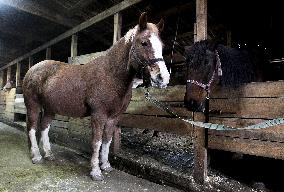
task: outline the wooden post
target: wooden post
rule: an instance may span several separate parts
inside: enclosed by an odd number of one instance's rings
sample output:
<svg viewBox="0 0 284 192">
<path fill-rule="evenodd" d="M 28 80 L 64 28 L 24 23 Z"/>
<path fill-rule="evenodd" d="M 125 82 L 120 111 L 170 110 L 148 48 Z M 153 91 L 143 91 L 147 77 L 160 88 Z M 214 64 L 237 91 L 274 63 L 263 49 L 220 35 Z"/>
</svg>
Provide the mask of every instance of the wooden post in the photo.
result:
<svg viewBox="0 0 284 192">
<path fill-rule="evenodd" d="M 49 60 L 51 59 L 51 48 L 49 46 L 46 50 L 46 59 Z"/>
<path fill-rule="evenodd" d="M 77 52 L 78 42 L 78 35 L 74 34 L 73 36 L 72 34 L 71 43 L 71 57 L 73 57 L 77 56 Z"/>
<path fill-rule="evenodd" d="M 122 22 L 122 18 L 121 13 L 116 13 L 114 16 L 114 28 L 113 43 L 114 43 L 120 39 L 121 37 L 121 32 Z"/>
<path fill-rule="evenodd" d="M 4 71 L 2 71 L 4 70 L 0 71 L 0 87 L 1 89 L 4 85 L 3 86 L 4 82 Z"/>
<path fill-rule="evenodd" d="M 207 140 L 208 130 L 206 129 L 200 128 L 196 128 L 195 131 L 195 140 L 194 145 L 195 143 L 194 150 L 195 154 L 194 163 L 194 180 L 200 184 L 202 184 L 206 181 L 207 175 L 207 168 L 208 164 L 207 159 L 207 145 L 208 141 Z M 207 39 L 207 0 L 196 0 L 196 24 L 195 31 L 196 33 L 195 42 Z M 198 117 L 195 117 L 195 120 L 202 121 L 206 121 L 204 115 L 202 115 Z"/>
<path fill-rule="evenodd" d="M 7 81 L 5 82 L 9 82 L 11 79 L 11 67 L 10 65 L 7 69 Z"/>
<path fill-rule="evenodd" d="M 31 55 L 29 58 L 29 63 L 28 68 L 30 69 L 33 65 L 33 57 Z"/>
<path fill-rule="evenodd" d="M 120 39 L 121 37 L 122 19 L 122 17 L 120 13 L 116 13 L 114 16 L 114 28 L 113 43 L 114 43 Z M 115 154 L 119 152 L 121 143 L 121 135 L 120 137 L 121 132 L 121 128 L 120 127 L 116 127 L 118 128 L 114 130 L 113 141 L 113 153 Z"/>
<path fill-rule="evenodd" d="M 21 70 L 21 63 L 19 62 L 17 63 L 16 74 L 16 88 L 20 87 L 21 85 L 21 76 L 20 78 Z"/>
</svg>

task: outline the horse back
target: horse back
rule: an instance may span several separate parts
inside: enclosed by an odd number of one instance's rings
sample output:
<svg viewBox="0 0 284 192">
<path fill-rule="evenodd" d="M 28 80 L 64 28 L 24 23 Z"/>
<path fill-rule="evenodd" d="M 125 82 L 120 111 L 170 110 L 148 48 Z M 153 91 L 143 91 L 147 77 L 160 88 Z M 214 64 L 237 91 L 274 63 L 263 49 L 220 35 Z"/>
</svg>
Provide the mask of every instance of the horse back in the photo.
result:
<svg viewBox="0 0 284 192">
<path fill-rule="evenodd" d="M 78 117 L 86 116 L 89 112 L 88 107 L 85 102 L 86 102 L 86 89 L 87 91 L 86 83 L 82 77 L 82 66 L 76 65 L 70 65 L 61 62 L 49 60 L 45 60 L 37 64 L 31 68 L 27 73 L 24 79 L 23 84 L 23 92 L 25 100 L 26 105 L 33 100 L 37 102 L 42 106 L 51 112 L 63 115 Z"/>
</svg>

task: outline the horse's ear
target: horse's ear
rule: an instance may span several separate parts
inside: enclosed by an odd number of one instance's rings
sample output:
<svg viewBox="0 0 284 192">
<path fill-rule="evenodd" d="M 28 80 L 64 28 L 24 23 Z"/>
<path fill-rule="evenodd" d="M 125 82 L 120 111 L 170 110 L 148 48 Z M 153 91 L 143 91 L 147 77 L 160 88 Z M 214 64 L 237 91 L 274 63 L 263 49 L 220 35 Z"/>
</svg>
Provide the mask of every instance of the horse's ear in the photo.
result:
<svg viewBox="0 0 284 192">
<path fill-rule="evenodd" d="M 159 30 L 159 32 L 162 32 L 164 28 L 164 21 L 161 17 L 161 21 L 160 19 L 159 23 L 156 24 L 156 25 Z"/>
<path fill-rule="evenodd" d="M 139 26 L 140 30 L 143 30 L 147 28 L 147 13 L 145 12 L 143 12 L 140 17 L 139 20 Z"/>
</svg>

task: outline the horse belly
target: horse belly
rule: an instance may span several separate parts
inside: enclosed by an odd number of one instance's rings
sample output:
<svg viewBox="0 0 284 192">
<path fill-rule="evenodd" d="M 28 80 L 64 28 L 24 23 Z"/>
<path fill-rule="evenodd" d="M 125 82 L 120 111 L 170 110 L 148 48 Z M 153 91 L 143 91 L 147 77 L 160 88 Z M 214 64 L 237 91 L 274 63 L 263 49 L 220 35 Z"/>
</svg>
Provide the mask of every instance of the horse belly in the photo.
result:
<svg viewBox="0 0 284 192">
<path fill-rule="evenodd" d="M 45 102 L 47 108 L 53 112 L 57 114 L 74 117 L 81 117 L 89 115 L 89 111 L 90 111 L 88 106 L 85 102 L 86 98 L 85 100 L 86 95 L 84 89 L 81 87 L 76 86 L 76 82 L 69 80 L 69 82 L 64 81 L 60 81 L 55 83 L 49 82 L 50 85 L 46 86 L 46 88 L 43 95 L 44 97 L 44 104 Z"/>
</svg>

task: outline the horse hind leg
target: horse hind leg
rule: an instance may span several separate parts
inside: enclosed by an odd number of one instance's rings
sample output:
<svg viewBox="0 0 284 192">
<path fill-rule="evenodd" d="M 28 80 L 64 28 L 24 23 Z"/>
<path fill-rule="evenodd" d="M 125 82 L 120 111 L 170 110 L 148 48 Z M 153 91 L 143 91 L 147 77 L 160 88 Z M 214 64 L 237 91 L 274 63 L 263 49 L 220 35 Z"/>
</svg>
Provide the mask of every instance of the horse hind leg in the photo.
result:
<svg viewBox="0 0 284 192">
<path fill-rule="evenodd" d="M 38 128 L 39 123 L 39 119 L 40 109 L 39 105 L 35 103 L 33 103 L 27 107 L 27 126 L 28 138 L 29 146 L 32 158 L 32 162 L 35 163 L 33 164 L 40 163 L 42 159 L 42 157 L 40 153 L 36 137 L 36 132 Z"/>
<path fill-rule="evenodd" d="M 51 122 L 54 117 L 54 114 L 49 114 L 51 113 L 44 112 L 44 114 L 42 118 L 41 125 L 41 138 L 44 154 L 44 158 L 47 160 L 54 160 L 54 156 L 51 150 L 51 148 L 48 134 L 49 132 Z"/>
<path fill-rule="evenodd" d="M 92 145 L 93 151 L 91 161 L 91 165 L 92 169 L 90 173 L 90 175 L 93 180 L 100 181 L 104 179 L 103 174 L 102 176 L 101 170 L 99 164 L 99 154 L 102 143 L 102 139 L 103 131 L 106 120 L 107 119 L 103 116 L 98 117 L 92 116 L 91 118 L 92 136 Z"/>
<path fill-rule="evenodd" d="M 104 129 L 103 138 L 100 154 L 100 161 L 101 165 L 100 166 L 101 170 L 106 171 L 104 172 L 109 172 L 113 170 L 113 169 L 110 164 L 108 158 L 109 154 L 109 150 L 113 135 L 115 129 L 117 128 L 116 125 L 118 121 L 115 119 L 116 120 L 111 120 L 107 121 L 107 122 Z"/>
</svg>

